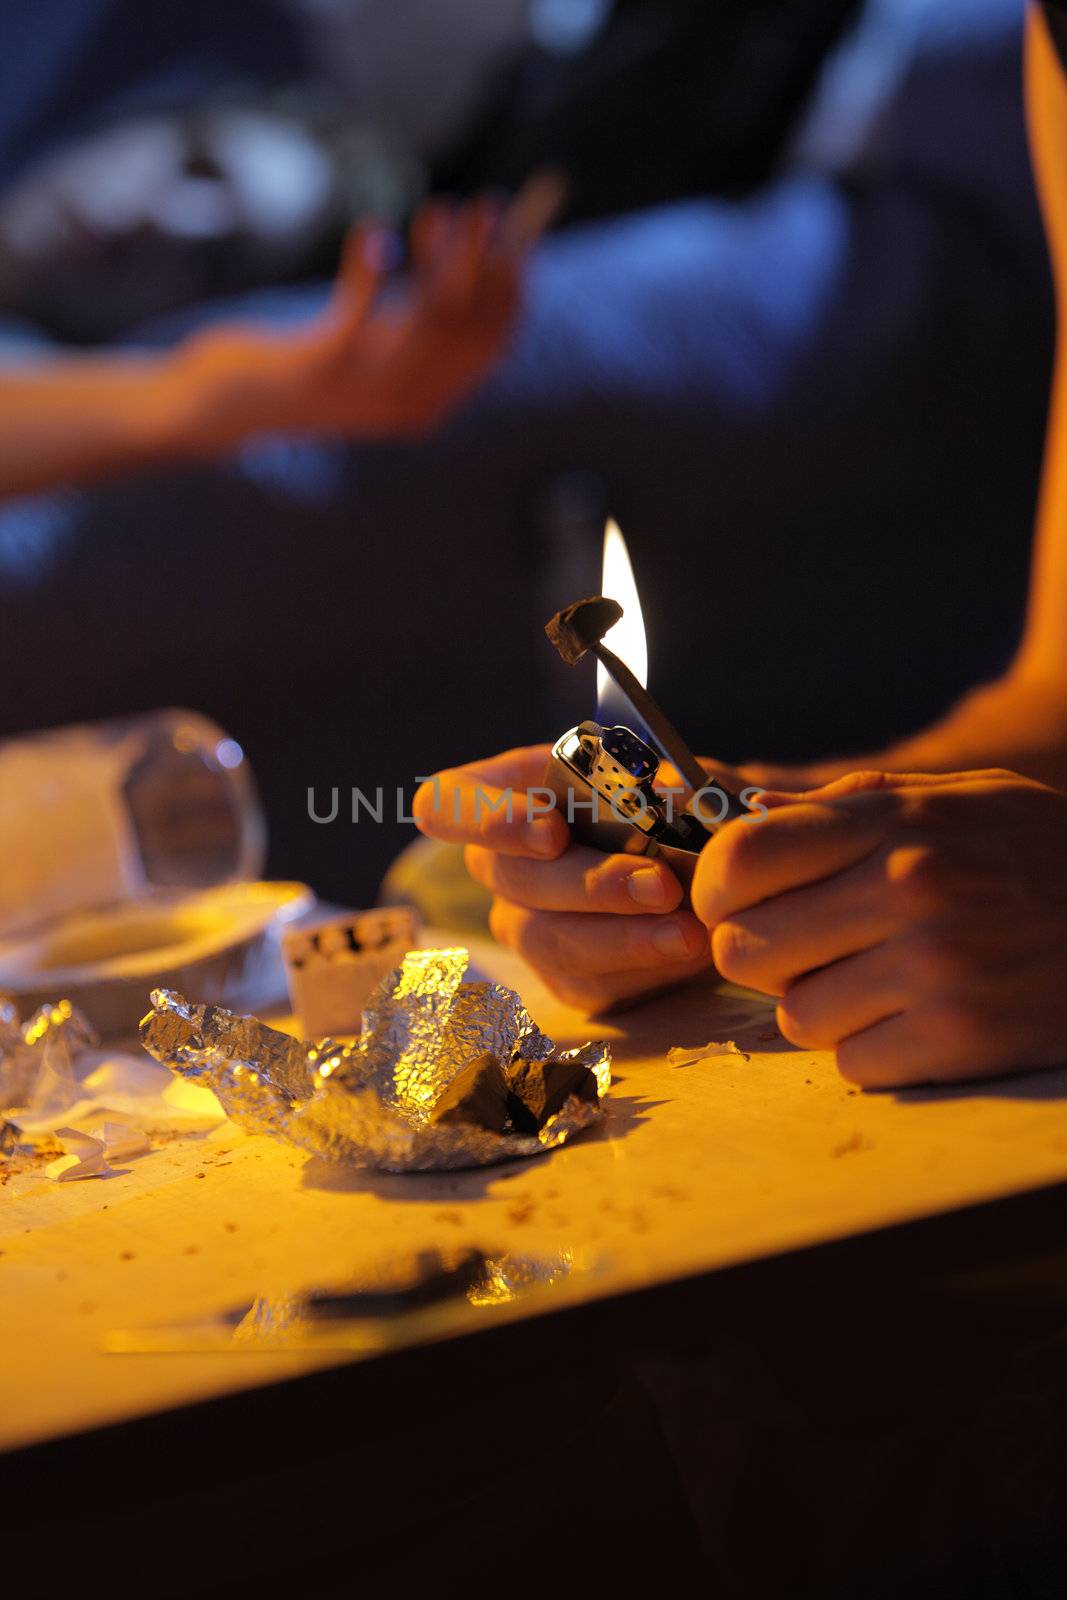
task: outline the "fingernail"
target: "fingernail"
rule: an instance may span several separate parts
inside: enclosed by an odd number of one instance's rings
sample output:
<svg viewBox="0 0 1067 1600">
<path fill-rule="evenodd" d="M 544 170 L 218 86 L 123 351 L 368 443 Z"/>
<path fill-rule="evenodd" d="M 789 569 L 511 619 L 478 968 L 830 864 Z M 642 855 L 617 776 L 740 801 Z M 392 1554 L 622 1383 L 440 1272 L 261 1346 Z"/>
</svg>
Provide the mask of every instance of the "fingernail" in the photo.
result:
<svg viewBox="0 0 1067 1600">
<path fill-rule="evenodd" d="M 642 906 L 652 908 L 665 906 L 667 899 L 666 888 L 659 873 L 654 868 L 643 868 L 630 875 L 627 879 L 627 888 L 632 899 Z"/>
<path fill-rule="evenodd" d="M 651 942 L 656 951 L 665 957 L 676 960 L 688 959 L 690 955 L 689 945 L 685 934 L 680 924 L 673 920 L 665 920 L 651 932 Z"/>
<path fill-rule="evenodd" d="M 553 857 L 557 853 L 553 830 L 549 819 L 543 818 L 526 823 L 523 832 L 524 843 L 534 854 L 544 857 Z"/>
</svg>

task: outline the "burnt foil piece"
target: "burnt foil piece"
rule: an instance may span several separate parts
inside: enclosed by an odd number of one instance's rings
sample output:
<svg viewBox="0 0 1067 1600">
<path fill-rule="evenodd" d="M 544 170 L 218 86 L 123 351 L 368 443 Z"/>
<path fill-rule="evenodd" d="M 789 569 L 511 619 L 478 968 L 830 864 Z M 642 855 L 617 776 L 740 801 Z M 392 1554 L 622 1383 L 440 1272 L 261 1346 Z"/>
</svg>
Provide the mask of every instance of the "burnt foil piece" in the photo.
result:
<svg viewBox="0 0 1067 1600">
<path fill-rule="evenodd" d="M 595 1103 L 598 1097 L 596 1076 L 586 1066 L 575 1060 L 519 1060 L 513 1064 L 508 1073 L 509 1107 L 514 1128 L 523 1132 L 536 1132 L 554 1115 L 558 1112 L 572 1095 L 583 1101 Z"/>
<path fill-rule="evenodd" d="M 555 615 L 545 626 L 545 632 L 565 662 L 572 666 L 578 664 L 592 647 L 600 642 L 604 636 L 622 617 L 623 609 L 618 602 L 603 596 L 594 596 L 574 603 Z"/>
<path fill-rule="evenodd" d="M 483 1054 L 458 1073 L 435 1104 L 430 1117 L 431 1122 L 438 1124 L 470 1124 L 493 1132 L 503 1132 L 508 1114 L 508 1087 L 500 1062 L 492 1054 Z"/>
<path fill-rule="evenodd" d="M 576 666 L 591 649 L 644 722 L 654 743 L 675 766 L 684 781 L 694 793 L 700 791 L 707 782 L 707 775 L 680 735 L 627 665 L 603 643 L 603 637 L 624 614 L 618 602 L 603 596 L 594 596 L 574 603 L 555 615 L 545 626 L 545 632 L 565 662 Z"/>
</svg>

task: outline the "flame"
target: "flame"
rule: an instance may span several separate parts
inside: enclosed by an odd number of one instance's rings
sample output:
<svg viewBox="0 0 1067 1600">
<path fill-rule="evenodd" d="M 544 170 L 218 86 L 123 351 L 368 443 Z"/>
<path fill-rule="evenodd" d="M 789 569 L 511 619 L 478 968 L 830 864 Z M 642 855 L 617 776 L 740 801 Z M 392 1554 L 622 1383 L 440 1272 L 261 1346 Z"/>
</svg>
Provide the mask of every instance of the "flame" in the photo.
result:
<svg viewBox="0 0 1067 1600">
<path fill-rule="evenodd" d="M 625 540 L 616 522 L 610 518 L 605 525 L 601 591 L 604 596 L 614 599 L 623 607 L 624 616 L 604 637 L 604 642 L 630 669 L 643 686 L 647 686 L 648 659 L 644 623 L 635 580 Z M 605 669 L 597 664 L 597 704 L 605 704 L 612 699 L 613 686 Z"/>
</svg>

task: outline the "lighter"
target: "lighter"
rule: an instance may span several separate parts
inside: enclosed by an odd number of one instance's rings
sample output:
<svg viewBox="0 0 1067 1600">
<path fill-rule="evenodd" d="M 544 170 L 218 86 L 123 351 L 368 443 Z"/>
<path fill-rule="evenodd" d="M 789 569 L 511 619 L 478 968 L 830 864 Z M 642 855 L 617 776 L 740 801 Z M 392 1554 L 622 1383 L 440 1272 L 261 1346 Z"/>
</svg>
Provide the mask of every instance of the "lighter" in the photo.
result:
<svg viewBox="0 0 1067 1600">
<path fill-rule="evenodd" d="M 738 817 L 753 815 L 747 789 L 739 795 L 708 775 L 649 694 L 621 660 L 603 644 L 603 637 L 623 614 L 620 604 L 598 595 L 571 605 L 546 624 L 546 632 L 566 663 L 574 665 L 590 652 L 600 661 L 644 721 L 662 756 L 673 762 L 684 786 L 659 791 L 654 787 L 661 760 L 654 747 L 625 726 L 603 727 L 589 720 L 564 734 L 553 747 L 545 779 L 577 840 L 609 853 L 660 854 L 688 882 L 698 856 L 717 827 Z"/>
</svg>

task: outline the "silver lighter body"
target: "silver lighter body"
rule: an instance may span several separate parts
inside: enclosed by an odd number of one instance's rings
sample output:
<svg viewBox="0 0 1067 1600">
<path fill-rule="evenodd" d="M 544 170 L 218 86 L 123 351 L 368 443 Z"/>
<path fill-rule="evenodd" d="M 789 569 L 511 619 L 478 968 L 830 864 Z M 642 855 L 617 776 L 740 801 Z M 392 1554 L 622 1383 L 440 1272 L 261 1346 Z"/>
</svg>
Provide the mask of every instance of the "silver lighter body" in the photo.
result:
<svg viewBox="0 0 1067 1600">
<path fill-rule="evenodd" d="M 697 796 L 680 788 L 660 793 L 653 787 L 660 763 L 655 751 L 630 729 L 620 726 L 605 728 L 590 720 L 565 733 L 553 747 L 544 779 L 576 840 L 608 853 L 661 855 L 686 883 L 691 878 L 698 855 L 719 825 L 749 813 L 742 801 L 709 779 L 707 788 Z"/>
</svg>

